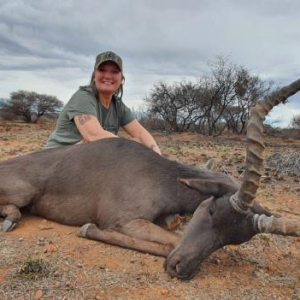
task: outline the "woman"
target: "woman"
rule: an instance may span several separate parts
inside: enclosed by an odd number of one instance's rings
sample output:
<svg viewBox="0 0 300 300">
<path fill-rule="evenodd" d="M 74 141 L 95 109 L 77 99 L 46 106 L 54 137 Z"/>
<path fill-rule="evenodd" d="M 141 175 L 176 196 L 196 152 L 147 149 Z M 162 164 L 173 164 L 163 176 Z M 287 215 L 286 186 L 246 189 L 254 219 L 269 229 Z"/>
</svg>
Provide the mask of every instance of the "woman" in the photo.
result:
<svg viewBox="0 0 300 300">
<path fill-rule="evenodd" d="M 160 150 L 151 134 L 135 119 L 130 110 L 122 101 L 122 97 L 124 80 L 122 59 L 116 54 L 110 51 L 98 55 L 96 59 L 90 85 L 81 87 L 71 98 L 64 108 L 60 113 L 55 131 L 51 135 L 45 148 L 52 148 L 86 142 L 90 142 L 105 138 L 117 138 L 117 134 L 121 126 L 131 137 L 138 139 L 142 143 L 156 152 L 161 154 Z"/>
</svg>

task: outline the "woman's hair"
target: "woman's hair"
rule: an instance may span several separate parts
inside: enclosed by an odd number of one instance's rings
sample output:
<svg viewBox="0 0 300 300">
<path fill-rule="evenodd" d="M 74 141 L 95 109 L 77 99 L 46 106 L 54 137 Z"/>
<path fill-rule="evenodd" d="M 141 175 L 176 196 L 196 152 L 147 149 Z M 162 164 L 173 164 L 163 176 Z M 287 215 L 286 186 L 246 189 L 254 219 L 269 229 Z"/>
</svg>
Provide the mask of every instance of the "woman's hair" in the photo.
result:
<svg viewBox="0 0 300 300">
<path fill-rule="evenodd" d="M 97 89 L 94 81 L 95 75 L 95 71 L 93 71 L 90 81 L 90 86 L 92 87 L 93 91 L 97 98 L 99 95 L 99 93 Z M 125 82 L 125 78 L 122 73 L 123 80 L 122 78 L 122 82 L 119 88 L 115 93 L 114 95 L 120 99 L 122 99 L 123 93 L 123 85 Z"/>
</svg>

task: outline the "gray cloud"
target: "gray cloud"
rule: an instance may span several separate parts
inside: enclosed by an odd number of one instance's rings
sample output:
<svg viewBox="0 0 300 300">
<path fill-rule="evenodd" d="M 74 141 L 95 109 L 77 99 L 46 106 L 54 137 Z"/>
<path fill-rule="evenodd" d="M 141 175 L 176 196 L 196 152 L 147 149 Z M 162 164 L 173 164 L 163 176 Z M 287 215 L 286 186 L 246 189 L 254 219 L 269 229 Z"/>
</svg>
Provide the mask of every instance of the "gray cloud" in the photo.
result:
<svg viewBox="0 0 300 300">
<path fill-rule="evenodd" d="M 9 0 L 0 0 L 0 70 L 4 75 L 0 75 L 1 85 L 6 87 L 0 92 L 0 96 L 7 96 L 10 92 L 23 86 L 32 86 L 25 78 L 30 78 L 46 88 L 49 93 L 55 94 L 60 90 L 65 101 L 77 88 L 80 78 L 86 83 L 93 68 L 94 58 L 97 53 L 109 49 L 119 53 L 124 59 L 127 90 L 125 94 L 128 100 L 136 103 L 144 97 L 156 81 L 161 80 L 169 81 L 202 76 L 207 70 L 207 62 L 215 60 L 216 55 L 229 55 L 232 62 L 243 65 L 252 72 L 266 79 L 271 79 L 280 84 L 288 83 L 300 76 L 300 57 L 298 53 L 300 48 L 300 2 L 291 0 L 267 0 L 263 1 L 229 0 L 218 1 L 198 0 L 173 1 L 161 0 L 117 0 L 103 1 L 89 0 L 85 1 L 71 0 L 56 3 L 46 0 L 35 1 Z M 299 96 L 294 96 L 289 106 L 300 110 Z"/>
</svg>

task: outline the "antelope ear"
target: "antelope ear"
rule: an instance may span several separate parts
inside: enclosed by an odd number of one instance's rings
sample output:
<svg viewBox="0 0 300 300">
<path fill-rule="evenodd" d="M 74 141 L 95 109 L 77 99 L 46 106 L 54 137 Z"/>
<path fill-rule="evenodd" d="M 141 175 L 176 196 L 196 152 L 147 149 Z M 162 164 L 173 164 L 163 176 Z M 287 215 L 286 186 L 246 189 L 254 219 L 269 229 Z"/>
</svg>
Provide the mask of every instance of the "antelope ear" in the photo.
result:
<svg viewBox="0 0 300 300">
<path fill-rule="evenodd" d="M 211 170 L 215 170 L 216 168 L 216 162 L 214 158 L 210 158 L 212 159 L 209 159 L 203 167 L 205 168 L 203 169 Z"/>
<path fill-rule="evenodd" d="M 190 178 L 192 179 L 184 178 L 180 178 L 177 180 L 192 189 L 194 189 L 205 195 L 213 196 L 217 196 L 218 197 L 228 193 L 232 193 L 232 194 L 236 192 L 238 188 L 230 179 L 231 178 L 225 179 L 219 179 L 221 178 L 215 179 L 210 179 Z"/>
</svg>

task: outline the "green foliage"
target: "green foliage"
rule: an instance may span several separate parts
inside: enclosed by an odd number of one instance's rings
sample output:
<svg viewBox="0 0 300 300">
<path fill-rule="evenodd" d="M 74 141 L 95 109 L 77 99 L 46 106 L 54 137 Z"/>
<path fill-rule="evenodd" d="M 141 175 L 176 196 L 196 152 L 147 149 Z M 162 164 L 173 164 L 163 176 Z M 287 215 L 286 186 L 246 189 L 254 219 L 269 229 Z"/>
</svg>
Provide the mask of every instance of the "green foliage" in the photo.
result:
<svg viewBox="0 0 300 300">
<path fill-rule="evenodd" d="M 2 117 L 6 119 L 20 118 L 27 123 L 36 122 L 43 116 L 54 117 L 59 111 L 63 105 L 62 101 L 53 96 L 43 94 L 39 94 L 35 92 L 30 92 L 22 90 L 18 90 L 20 91 L 10 93 L 10 99 L 1 104 L 0 111 Z"/>
<path fill-rule="evenodd" d="M 38 278 L 42 277 L 46 277 L 50 274 L 51 270 L 51 266 L 49 262 L 47 262 L 45 258 L 43 256 L 39 255 L 29 255 L 22 264 L 18 272 L 19 277 L 24 277 L 30 279 Z"/>
</svg>

